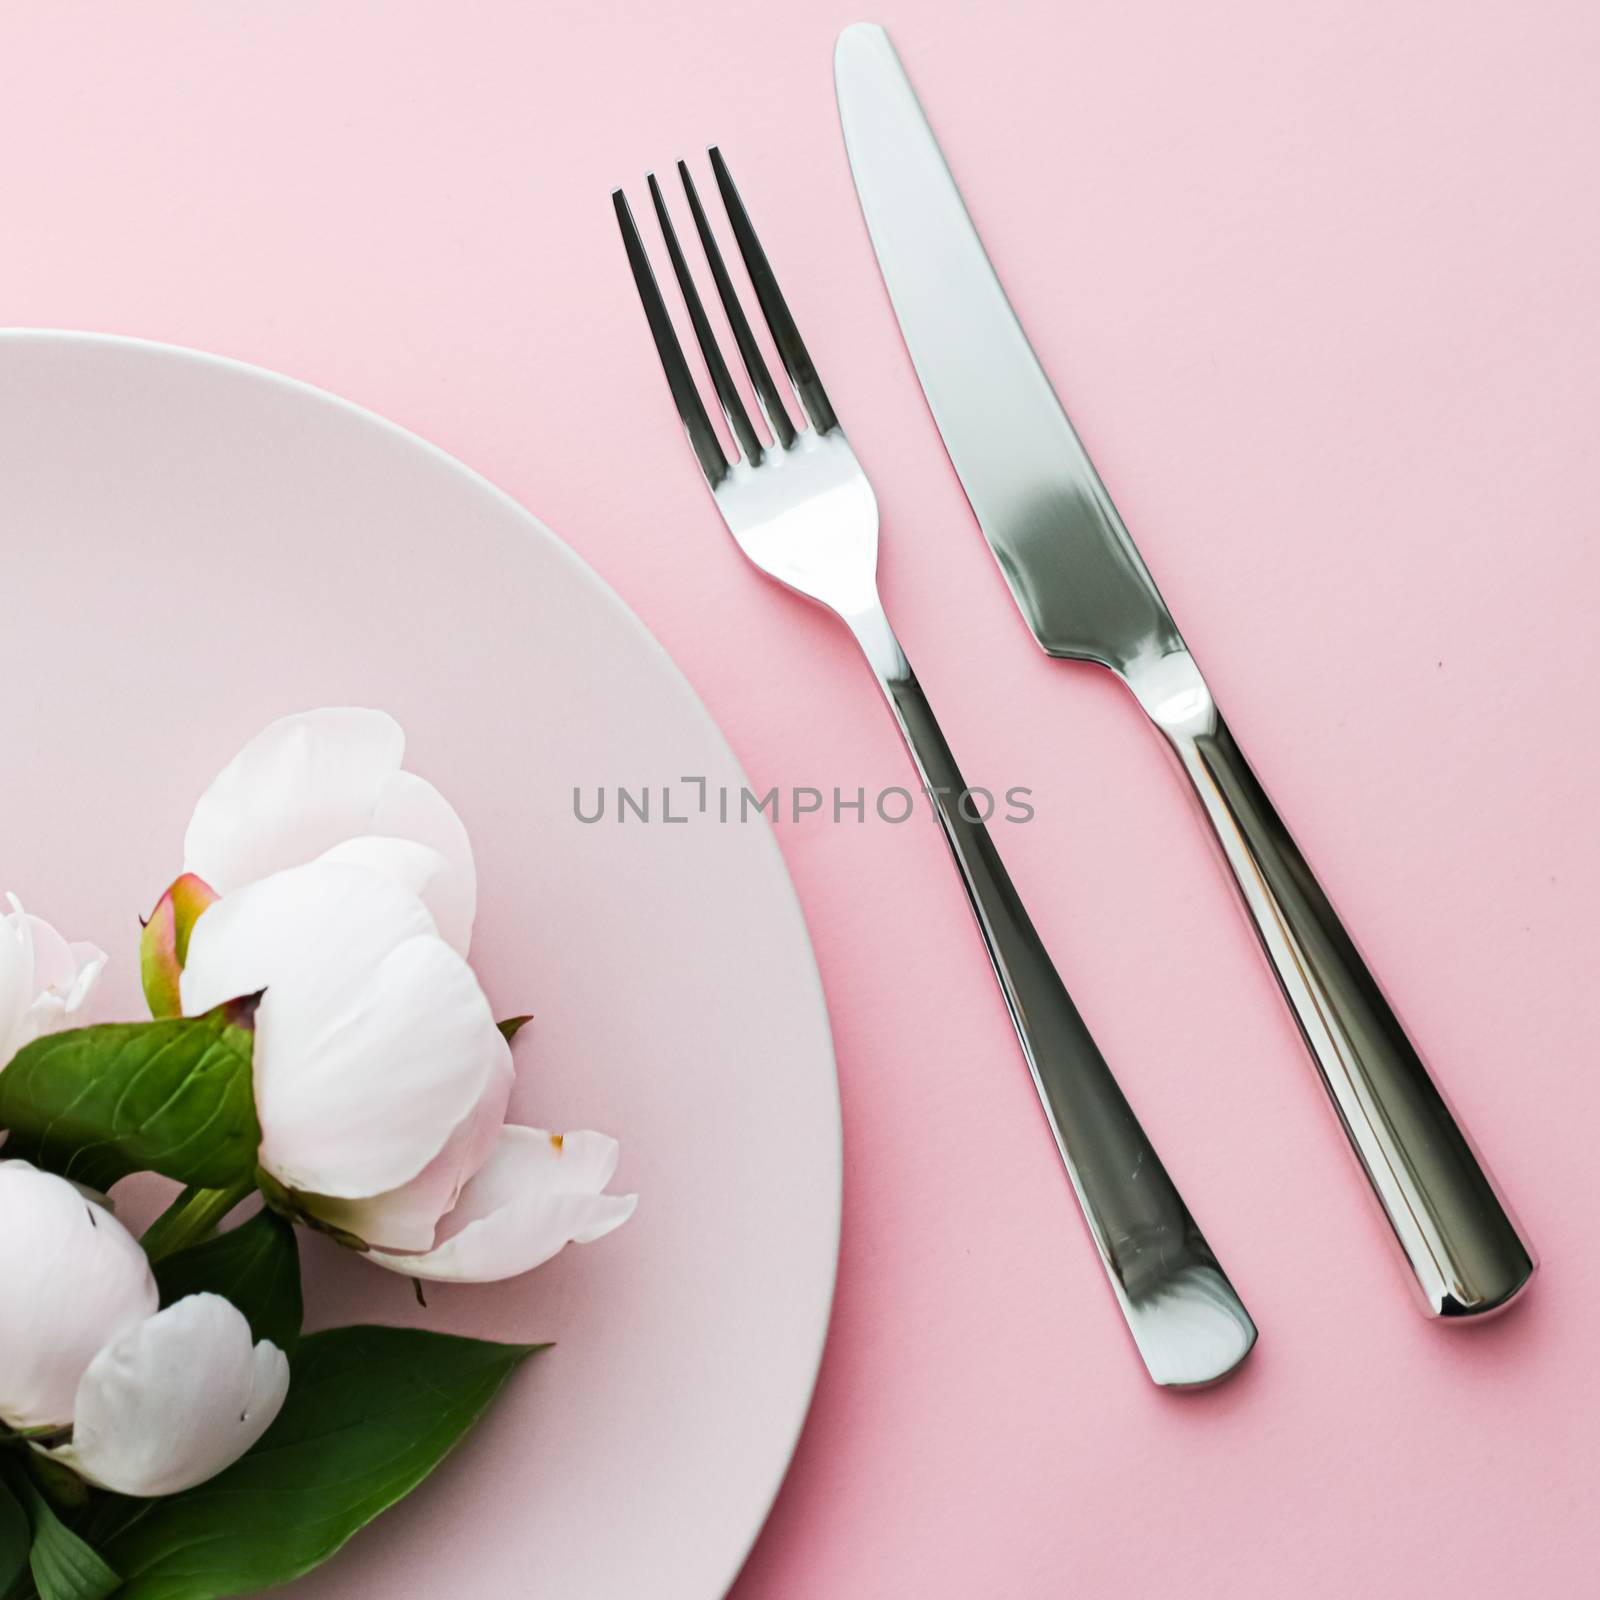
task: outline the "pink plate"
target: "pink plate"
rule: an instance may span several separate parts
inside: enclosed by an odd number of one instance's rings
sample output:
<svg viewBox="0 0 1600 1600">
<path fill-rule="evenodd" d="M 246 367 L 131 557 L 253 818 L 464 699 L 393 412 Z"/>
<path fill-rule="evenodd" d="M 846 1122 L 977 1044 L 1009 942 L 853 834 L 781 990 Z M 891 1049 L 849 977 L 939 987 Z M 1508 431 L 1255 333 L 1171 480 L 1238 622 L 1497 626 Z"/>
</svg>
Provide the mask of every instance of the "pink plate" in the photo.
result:
<svg viewBox="0 0 1600 1600">
<path fill-rule="evenodd" d="M 477 852 L 482 896 L 472 955 L 498 1014 L 536 1013 L 517 1045 L 516 1121 L 613 1132 L 623 1144 L 618 1186 L 643 1197 L 627 1228 L 509 1285 L 432 1290 L 424 1312 L 407 1284 L 315 1240 L 306 1245 L 307 1296 L 316 1325 L 370 1319 L 557 1346 L 517 1377 L 483 1426 L 415 1496 L 294 1592 L 307 1597 L 520 1596 L 567 1600 L 711 1600 L 730 1585 L 775 1496 L 807 1408 L 826 1332 L 837 1256 L 841 1163 L 839 1105 L 827 1017 L 805 926 L 766 822 L 718 822 L 715 795 L 744 783 L 734 756 L 683 677 L 619 599 L 536 519 L 455 460 L 367 412 L 267 372 L 169 347 L 75 334 L 0 334 L 0 515 L 5 527 L 5 624 L 0 632 L 1 890 L 113 955 L 99 1016 L 137 1017 L 136 924 L 180 866 L 182 833 L 194 797 L 245 738 L 281 712 L 338 702 L 385 707 L 408 729 L 408 766 L 437 782 L 465 818 Z M 678 826 L 660 822 L 660 786 L 672 783 L 683 814 L 686 777 L 704 777 L 713 805 Z M 651 822 L 615 821 L 613 795 L 654 789 Z M 573 792 L 590 812 L 603 785 L 607 820 L 579 822 Z"/>
</svg>

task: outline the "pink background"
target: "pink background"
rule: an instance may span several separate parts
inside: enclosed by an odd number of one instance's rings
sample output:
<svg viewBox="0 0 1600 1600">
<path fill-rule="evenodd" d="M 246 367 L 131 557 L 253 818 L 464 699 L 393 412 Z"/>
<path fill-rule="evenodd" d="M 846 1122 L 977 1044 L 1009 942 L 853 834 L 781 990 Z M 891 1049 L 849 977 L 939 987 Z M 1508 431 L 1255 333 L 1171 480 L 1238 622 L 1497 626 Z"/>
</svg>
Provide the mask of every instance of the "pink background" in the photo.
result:
<svg viewBox="0 0 1600 1600">
<path fill-rule="evenodd" d="M 101 5 L 6 7 L 0 114 L 6 171 L 0 317 L 189 343 L 287 371 L 376 409 L 453 451 L 532 507 L 619 589 L 689 674 L 757 783 L 885 786 L 907 769 L 862 668 L 827 620 L 756 577 L 728 545 L 687 463 L 615 240 L 607 189 L 721 140 L 885 512 L 884 594 L 972 780 L 1035 789 L 1038 819 L 1000 832 L 1006 858 L 1083 1008 L 1262 1327 L 1261 1346 L 1238 1381 L 1196 1397 L 1148 1388 L 1107 1299 L 934 828 L 809 822 L 778 830 L 810 923 L 835 1021 L 846 1127 L 844 1247 L 831 1345 L 791 1479 L 736 1591 L 737 1597 L 1486 1594 L 1592 1584 L 1596 1553 L 1595 1053 L 1595 430 L 1600 408 L 1596 189 L 1600 15 L 1583 3 L 1235 5 L 882 4 L 1020 312 L 1239 733 L 1491 1158 L 1546 1259 L 1526 1305 L 1478 1330 L 1434 1327 L 1414 1312 L 1288 1019 L 1157 741 L 1110 678 L 1037 655 L 958 494 L 892 322 L 855 204 L 832 105 L 830 45 L 853 8 L 571 4 Z"/>
</svg>

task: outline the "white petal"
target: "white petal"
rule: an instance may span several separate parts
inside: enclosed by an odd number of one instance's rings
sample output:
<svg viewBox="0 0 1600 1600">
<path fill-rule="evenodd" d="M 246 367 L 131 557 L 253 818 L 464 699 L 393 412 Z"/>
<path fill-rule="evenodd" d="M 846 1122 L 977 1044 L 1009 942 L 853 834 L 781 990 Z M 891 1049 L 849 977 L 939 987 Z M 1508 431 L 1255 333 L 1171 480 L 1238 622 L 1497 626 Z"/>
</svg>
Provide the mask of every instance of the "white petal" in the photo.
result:
<svg viewBox="0 0 1600 1600">
<path fill-rule="evenodd" d="M 19 1161 L 0 1161 L 0 1420 L 16 1429 L 66 1425 L 72 1421 L 74 1401 L 82 1374 L 103 1346 L 156 1312 L 159 1295 L 147 1260 L 134 1237 L 106 1210 L 88 1201 L 71 1183 Z"/>
<path fill-rule="evenodd" d="M 25 914 L 18 911 L 0 918 L 0 1068 L 6 1063 L 20 1046 L 16 1039 L 20 1023 L 35 995 L 32 938 Z"/>
<path fill-rule="evenodd" d="M 37 996 L 27 1008 L 13 1031 L 12 1044 L 16 1051 L 44 1035 L 59 1031 L 67 1025 L 66 1001 L 60 995 L 48 990 Z"/>
<path fill-rule="evenodd" d="M 91 943 L 75 942 L 69 946 L 78 970 L 65 997 L 65 1011 L 69 1022 L 80 1018 L 87 1009 L 95 988 L 108 960 L 106 953 Z"/>
<path fill-rule="evenodd" d="M 256 1018 L 254 1090 L 263 1133 L 261 1164 L 282 1183 L 308 1193 L 344 1199 L 368 1198 L 400 1188 L 422 1173 L 480 1101 L 507 1053 L 477 979 L 462 958 L 439 938 L 423 904 L 392 877 L 350 863 L 318 861 L 252 884 L 210 906 L 194 925 L 181 990 L 185 1011 L 193 1014 L 241 994 L 267 990 Z"/>
<path fill-rule="evenodd" d="M 192 1015 L 271 984 L 315 985 L 318 993 L 337 997 L 350 988 L 353 977 L 369 970 L 404 940 L 435 931 L 432 919 L 418 898 L 392 877 L 351 863 L 315 862 L 252 883 L 205 908 L 192 929 L 180 990 L 185 1013 Z"/>
<path fill-rule="evenodd" d="M 86 1006 L 107 958 L 95 945 L 83 943 L 68 944 L 51 925 L 39 918 L 20 912 L 8 920 L 17 924 L 22 946 L 32 951 L 31 998 L 17 1014 L 7 1000 L 0 1000 L 0 1010 L 9 1014 L 9 1046 L 0 1063 L 34 1040 L 72 1024 Z M 18 968 L 27 964 L 13 956 L 8 964 Z M 0 986 L 10 987 L 6 980 L 0 980 Z"/>
<path fill-rule="evenodd" d="M 51 924 L 25 912 L 15 894 L 8 895 L 13 911 L 0 919 L 0 1066 L 4 1066 L 17 1051 L 40 1036 L 68 1025 L 84 1010 L 108 958 L 92 943 L 67 943 Z"/>
<path fill-rule="evenodd" d="M 395 1190 L 366 1199 L 341 1200 L 322 1196 L 306 1196 L 311 1211 L 319 1218 L 356 1236 L 369 1244 L 385 1250 L 426 1251 L 434 1244 L 439 1221 L 456 1206 L 464 1185 L 489 1160 L 499 1139 L 514 1079 L 510 1049 L 505 1048 L 476 1107 L 450 1137 L 439 1154 L 413 1180 Z"/>
<path fill-rule="evenodd" d="M 77 963 L 67 942 L 51 924 L 36 916 L 24 913 L 31 933 L 34 955 L 34 991 L 54 990 L 63 995 L 71 989 L 77 973 Z"/>
<path fill-rule="evenodd" d="M 436 936 L 412 938 L 390 954 L 331 1011 L 300 1009 L 293 986 L 270 987 L 257 1018 L 257 1046 L 262 1064 L 257 1081 L 257 1102 L 263 1133 L 261 1164 L 290 1187 L 329 1197 L 363 1198 L 393 1190 L 421 1173 L 481 1098 L 505 1049 L 484 995 L 467 963 Z"/>
<path fill-rule="evenodd" d="M 425 893 L 443 937 L 463 954 L 468 951 L 476 905 L 476 877 L 471 845 L 459 817 L 430 782 L 401 769 L 405 734 L 385 713 L 354 708 L 329 708 L 279 719 L 249 743 L 200 798 L 186 836 L 186 865 L 223 894 L 271 873 L 308 862 L 345 841 L 371 834 L 410 841 L 437 851 L 446 862 Z"/>
<path fill-rule="evenodd" d="M 198 801 L 185 838 L 186 870 L 195 872 L 221 894 L 285 868 L 303 864 L 344 839 L 366 833 L 383 784 L 401 766 L 405 735 L 396 720 L 382 712 L 358 708 L 327 708 L 280 718 L 251 740 L 223 770 Z"/>
<path fill-rule="evenodd" d="M 428 908 L 441 936 L 464 955 L 466 951 L 455 939 L 447 937 L 437 915 L 440 888 L 449 879 L 451 868 L 445 857 L 432 847 L 407 838 L 370 834 L 346 840 L 325 852 L 317 859 L 324 862 L 344 862 L 366 867 L 392 877 L 418 896 Z M 443 900 L 448 909 L 451 892 L 446 888 Z"/>
<path fill-rule="evenodd" d="M 72 1443 L 47 1452 L 99 1486 L 136 1497 L 173 1494 L 207 1480 L 233 1463 L 258 1440 L 278 1414 L 289 1387 L 287 1357 L 267 1340 L 253 1346 L 247 1319 L 225 1299 L 209 1293 L 187 1297 L 128 1331 L 105 1348 L 88 1366 L 78 1390 Z"/>
<path fill-rule="evenodd" d="M 67 945 L 54 930 L 37 918 L 26 917 L 27 934 L 34 953 L 33 997 L 17 1012 L 11 1008 L 9 997 L 0 995 L 0 1009 L 10 1020 L 1 1019 L 0 1067 L 26 1045 L 43 1036 L 78 1023 L 108 958 L 92 944 Z M 0 988 L 9 987 L 5 979 L 0 977 Z M 81 959 L 83 966 L 71 965 Z"/>
<path fill-rule="evenodd" d="M 392 1271 L 423 1279 L 466 1282 L 495 1281 L 527 1272 L 557 1254 L 568 1242 L 589 1243 L 616 1229 L 633 1214 L 638 1196 L 614 1196 L 599 1192 L 615 1170 L 619 1150 L 615 1140 L 586 1130 L 561 1137 L 536 1129 L 508 1125 L 487 1165 L 464 1187 L 458 1205 L 440 1227 L 440 1242 L 431 1250 L 417 1255 L 372 1251 L 367 1258 Z"/>
<path fill-rule="evenodd" d="M 412 840 L 431 847 L 445 858 L 446 868 L 431 885 L 425 897 L 442 936 L 465 956 L 469 950 L 477 899 L 475 862 L 467 832 L 457 813 L 430 782 L 408 771 L 392 773 L 383 784 L 370 824 L 372 833 Z"/>
</svg>

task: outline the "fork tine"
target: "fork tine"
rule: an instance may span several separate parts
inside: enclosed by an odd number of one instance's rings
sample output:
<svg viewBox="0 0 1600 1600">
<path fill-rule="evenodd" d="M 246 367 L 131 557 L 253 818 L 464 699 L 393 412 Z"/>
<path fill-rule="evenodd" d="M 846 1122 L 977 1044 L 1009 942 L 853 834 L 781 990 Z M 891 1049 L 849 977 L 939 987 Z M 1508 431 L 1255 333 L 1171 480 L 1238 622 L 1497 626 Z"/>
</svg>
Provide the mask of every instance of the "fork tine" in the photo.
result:
<svg viewBox="0 0 1600 1600">
<path fill-rule="evenodd" d="M 676 279 L 685 302 L 694 332 L 724 414 L 746 459 L 753 465 L 760 463 L 764 453 L 705 314 L 703 305 L 682 252 L 657 179 L 652 172 L 647 181 Z"/>
<path fill-rule="evenodd" d="M 708 482 L 713 489 L 719 486 L 729 471 L 729 465 L 688 368 L 623 191 L 619 188 L 612 191 L 615 213 L 642 306 L 675 403 L 691 445 Z"/>
<path fill-rule="evenodd" d="M 788 374 L 817 433 L 827 433 L 837 426 L 837 419 L 719 149 L 714 146 L 708 150 L 713 171 L 739 247 L 762 310 Z"/>
<path fill-rule="evenodd" d="M 710 227 L 687 164 L 679 160 L 678 171 L 721 302 L 762 411 L 775 438 L 785 450 L 794 443 L 795 431 L 730 279 L 719 247 Z"/>
</svg>

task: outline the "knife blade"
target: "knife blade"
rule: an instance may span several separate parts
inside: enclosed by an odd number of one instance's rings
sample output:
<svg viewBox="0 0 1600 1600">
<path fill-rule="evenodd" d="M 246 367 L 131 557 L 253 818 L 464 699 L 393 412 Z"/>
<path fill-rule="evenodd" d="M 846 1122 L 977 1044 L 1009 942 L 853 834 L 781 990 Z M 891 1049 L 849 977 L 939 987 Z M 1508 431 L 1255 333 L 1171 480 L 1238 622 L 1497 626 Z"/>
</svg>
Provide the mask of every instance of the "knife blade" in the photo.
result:
<svg viewBox="0 0 1600 1600">
<path fill-rule="evenodd" d="M 1120 676 L 1177 754 L 1229 865 L 1258 938 L 1430 1315 L 1471 1317 L 1502 1308 L 1524 1288 L 1535 1268 L 1534 1252 L 1238 745 L 1012 309 L 894 47 L 882 27 L 858 23 L 841 33 L 835 55 L 836 89 L 847 153 L 872 244 L 918 378 L 965 493 L 1023 616 L 1046 653 L 1100 663 Z"/>
<path fill-rule="evenodd" d="M 1047 653 L 1121 666 L 1145 654 L 1165 654 L 1183 646 L 1177 628 L 1009 303 L 909 81 L 883 28 L 860 23 L 842 33 L 836 53 L 837 92 L 847 151 L 871 239 L 921 385 L 969 501 L 1020 609 Z"/>
</svg>

